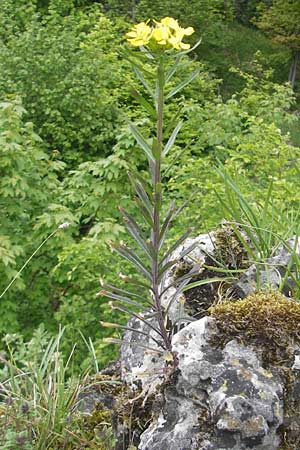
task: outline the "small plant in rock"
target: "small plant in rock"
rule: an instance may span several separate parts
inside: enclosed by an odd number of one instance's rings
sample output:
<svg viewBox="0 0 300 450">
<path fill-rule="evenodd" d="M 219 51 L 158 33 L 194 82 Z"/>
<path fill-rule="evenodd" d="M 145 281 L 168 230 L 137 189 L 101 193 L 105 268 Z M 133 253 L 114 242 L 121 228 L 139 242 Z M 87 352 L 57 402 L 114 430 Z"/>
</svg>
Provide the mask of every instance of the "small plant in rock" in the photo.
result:
<svg viewBox="0 0 300 450">
<path fill-rule="evenodd" d="M 166 360 L 176 362 L 171 346 L 172 326 L 168 320 L 168 308 L 162 306 L 162 296 L 170 286 L 162 290 L 162 282 L 168 270 L 193 249 L 188 247 L 177 259 L 172 258 L 173 252 L 184 242 L 191 230 L 186 231 L 169 249 L 164 246 L 171 224 L 184 207 L 176 208 L 173 202 L 166 211 L 163 204 L 164 190 L 163 182 L 164 172 L 167 168 L 166 157 L 174 143 L 184 121 L 178 119 L 180 115 L 177 111 L 167 128 L 164 122 L 165 103 L 177 94 L 199 74 L 197 69 L 176 86 L 172 79 L 177 70 L 189 65 L 186 55 L 196 48 L 200 42 L 190 49 L 190 44 L 183 42 L 184 38 L 190 36 L 194 31 L 192 27 L 182 28 L 174 18 L 166 17 L 159 21 L 149 21 L 136 24 L 126 36 L 127 40 L 131 46 L 139 48 L 140 53 L 125 47 L 121 52 L 132 64 L 134 72 L 148 94 L 142 96 L 138 91 L 133 91 L 134 98 L 140 102 L 155 125 L 155 131 L 146 138 L 133 123 L 129 123 L 129 127 L 137 143 L 146 156 L 149 170 L 147 177 L 138 173 L 128 173 L 136 195 L 135 200 L 142 221 L 141 223 L 124 209 L 121 210 L 125 226 L 138 247 L 137 252 L 124 243 L 112 244 L 112 248 L 137 268 L 139 275 L 136 279 L 122 275 L 123 280 L 129 282 L 134 286 L 143 289 L 141 294 L 107 284 L 103 282 L 100 294 L 115 300 L 111 306 L 139 319 L 154 332 L 150 337 L 155 343 L 152 350 L 165 354 Z M 192 276 L 189 272 L 174 282 L 178 294 L 190 280 Z M 147 316 L 140 313 L 147 305 L 151 311 Z M 120 326 L 115 324 L 101 322 L 105 326 Z M 110 339 L 111 342 L 121 342 L 116 339 Z M 130 305 L 129 309 L 121 304 Z"/>
</svg>

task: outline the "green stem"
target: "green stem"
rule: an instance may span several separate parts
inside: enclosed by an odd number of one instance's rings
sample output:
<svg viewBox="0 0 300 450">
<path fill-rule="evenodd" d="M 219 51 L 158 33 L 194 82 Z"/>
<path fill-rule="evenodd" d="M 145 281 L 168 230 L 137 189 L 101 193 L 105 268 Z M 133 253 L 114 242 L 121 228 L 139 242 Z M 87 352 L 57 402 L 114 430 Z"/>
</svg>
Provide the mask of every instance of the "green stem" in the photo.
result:
<svg viewBox="0 0 300 450">
<path fill-rule="evenodd" d="M 171 343 L 165 324 L 165 315 L 161 304 L 161 300 L 159 290 L 158 270 L 159 264 L 159 247 L 160 225 L 160 210 L 162 201 L 161 180 L 161 158 L 163 147 L 163 125 L 164 103 L 164 88 L 165 82 L 163 58 L 160 58 L 157 70 L 157 80 L 158 84 L 157 89 L 157 126 L 156 133 L 158 156 L 155 158 L 153 184 L 154 190 L 154 216 L 152 234 L 152 242 L 154 250 L 154 256 L 152 262 L 152 288 L 155 308 L 158 314 L 158 322 L 160 331 L 164 342 L 164 347 L 171 352 Z"/>
</svg>

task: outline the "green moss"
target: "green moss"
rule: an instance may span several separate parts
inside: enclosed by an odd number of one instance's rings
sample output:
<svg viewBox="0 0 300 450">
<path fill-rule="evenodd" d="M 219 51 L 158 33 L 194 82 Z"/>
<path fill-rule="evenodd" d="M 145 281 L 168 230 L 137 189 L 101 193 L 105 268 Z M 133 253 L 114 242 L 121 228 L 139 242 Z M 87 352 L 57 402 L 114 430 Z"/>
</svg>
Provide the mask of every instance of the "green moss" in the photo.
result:
<svg viewBox="0 0 300 450">
<path fill-rule="evenodd" d="M 272 291 L 254 293 L 243 300 L 234 301 L 228 301 L 210 308 L 209 312 L 216 320 L 222 342 L 228 341 L 235 338 L 246 344 L 256 344 L 262 351 L 263 360 L 267 363 L 274 364 L 281 363 L 290 359 L 292 346 L 296 343 L 300 344 L 300 302 L 288 299 L 278 292 Z"/>
<path fill-rule="evenodd" d="M 249 265 L 247 252 L 241 241 L 238 237 L 237 233 L 233 226 L 227 223 L 223 223 L 214 233 L 215 241 L 215 248 L 216 258 L 219 259 L 222 264 L 229 269 L 240 269 L 247 268 Z"/>
<path fill-rule="evenodd" d="M 187 261 L 183 260 L 181 261 L 179 261 L 175 268 L 173 275 L 174 279 L 176 280 L 181 277 L 185 275 L 193 268 L 193 264 Z"/>
</svg>

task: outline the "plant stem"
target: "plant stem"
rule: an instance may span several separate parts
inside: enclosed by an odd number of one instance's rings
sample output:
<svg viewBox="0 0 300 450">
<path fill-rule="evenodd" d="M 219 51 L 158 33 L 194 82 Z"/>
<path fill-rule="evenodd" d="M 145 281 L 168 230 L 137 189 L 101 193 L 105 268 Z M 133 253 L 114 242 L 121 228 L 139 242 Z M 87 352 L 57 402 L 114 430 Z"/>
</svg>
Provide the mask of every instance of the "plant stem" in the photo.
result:
<svg viewBox="0 0 300 450">
<path fill-rule="evenodd" d="M 152 286 L 155 308 L 158 314 L 158 322 L 165 349 L 171 351 L 171 342 L 165 326 L 165 317 L 161 302 L 159 288 L 159 247 L 160 225 L 160 209 L 162 201 L 161 178 L 161 158 L 163 146 L 163 125 L 164 103 L 164 86 L 165 82 L 163 57 L 160 57 L 157 72 L 157 127 L 156 131 L 157 147 L 157 155 L 155 159 L 153 180 L 154 194 L 154 211 L 153 218 L 152 241 L 154 252 L 154 256 L 152 262 Z"/>
</svg>

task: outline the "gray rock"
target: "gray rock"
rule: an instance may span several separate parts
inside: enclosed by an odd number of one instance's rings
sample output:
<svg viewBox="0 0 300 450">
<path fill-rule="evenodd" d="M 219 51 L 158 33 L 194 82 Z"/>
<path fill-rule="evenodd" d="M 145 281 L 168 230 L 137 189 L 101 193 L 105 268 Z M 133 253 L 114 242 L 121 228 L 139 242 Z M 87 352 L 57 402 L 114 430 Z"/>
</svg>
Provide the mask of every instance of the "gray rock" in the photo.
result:
<svg viewBox="0 0 300 450">
<path fill-rule="evenodd" d="M 165 404 L 158 418 L 141 436 L 139 450 L 219 450 L 223 449 L 246 450 L 254 449 L 261 450 L 276 450 L 281 443 L 277 433 L 279 427 L 283 422 L 283 410 L 282 401 L 283 391 L 281 380 L 273 373 L 264 369 L 253 349 L 232 341 L 227 344 L 224 349 L 216 349 L 210 342 L 216 332 L 214 319 L 206 317 L 189 325 L 175 335 L 173 339 L 173 349 L 178 353 L 179 364 L 177 372 L 164 391 Z"/>
<path fill-rule="evenodd" d="M 238 282 L 234 284 L 230 290 L 237 297 L 244 298 L 259 289 L 278 289 L 287 273 L 287 270 L 292 261 L 291 260 L 292 248 L 299 257 L 300 253 L 300 243 L 295 237 L 288 240 L 285 245 L 281 246 L 274 256 L 265 260 L 265 263 L 258 265 L 254 264 L 249 267 Z M 283 293 L 287 296 L 291 296 L 291 290 L 294 286 L 294 282 L 290 276 L 287 275 L 283 289 Z"/>
</svg>

